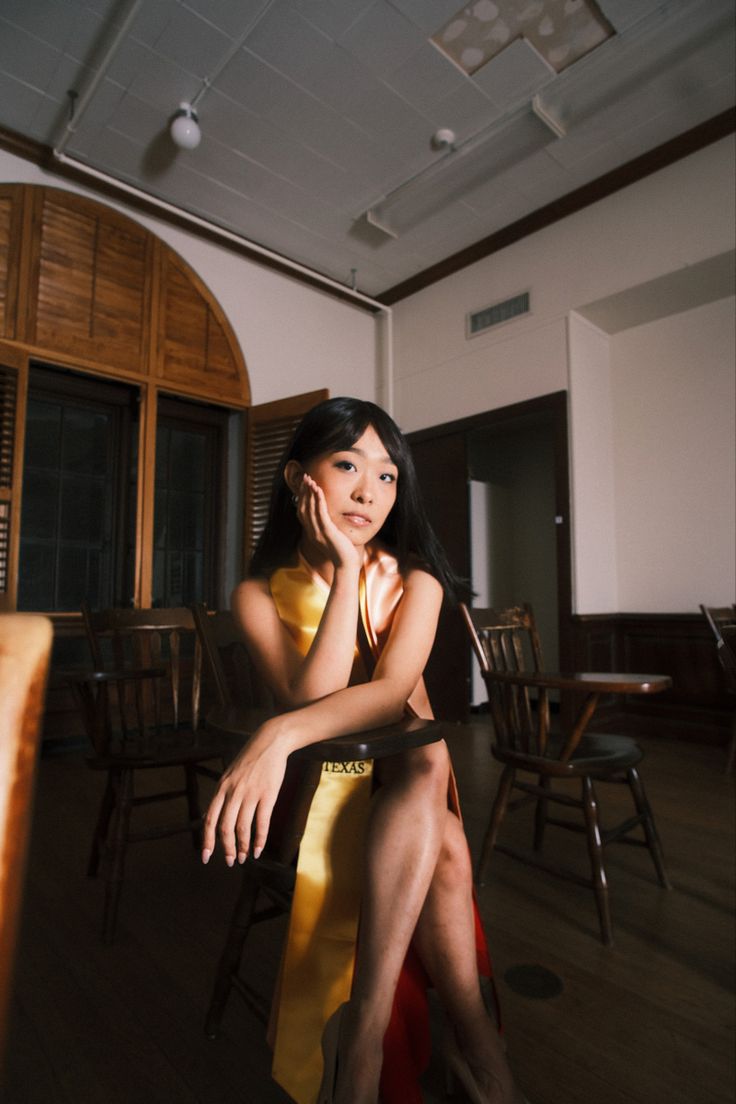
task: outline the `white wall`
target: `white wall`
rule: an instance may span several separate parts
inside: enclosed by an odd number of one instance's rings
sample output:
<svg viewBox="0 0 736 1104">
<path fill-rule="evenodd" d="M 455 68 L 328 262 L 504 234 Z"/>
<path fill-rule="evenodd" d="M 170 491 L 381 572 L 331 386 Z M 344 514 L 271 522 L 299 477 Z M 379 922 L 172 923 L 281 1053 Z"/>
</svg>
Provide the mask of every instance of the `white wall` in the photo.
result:
<svg viewBox="0 0 736 1104">
<path fill-rule="evenodd" d="M 696 588 L 693 553 L 683 551 L 670 561 L 668 581 L 654 589 L 633 586 L 642 565 L 648 565 L 643 575 L 655 573 L 663 555 L 658 533 L 671 532 L 673 507 L 680 517 L 703 518 L 701 465 L 696 479 L 686 476 L 687 460 L 675 465 L 671 455 L 678 443 L 684 455 L 734 449 L 720 412 L 723 385 L 697 394 L 701 413 L 689 421 L 683 438 L 685 398 L 673 415 L 680 429 L 671 433 L 668 464 L 672 482 L 669 492 L 652 498 L 646 518 L 621 489 L 625 463 L 617 464 L 630 434 L 626 422 L 631 415 L 609 375 L 607 337 L 573 313 L 585 306 L 724 254 L 736 245 L 733 142 L 726 138 L 465 269 L 397 304 L 394 309 L 396 416 L 405 429 L 419 429 L 566 388 L 570 395 L 574 610 L 579 613 L 693 609 Z M 469 340 L 465 338 L 465 314 L 527 289 L 531 292 L 532 314 Z M 724 602 L 733 588 L 733 561 L 727 540 L 723 552 L 707 557 L 711 589 Z M 709 493 L 708 521 L 720 516 L 719 541 L 733 508 L 733 491 L 726 478 Z M 711 364 L 709 332 L 699 325 L 691 335 L 689 363 Z M 722 307 L 733 329 L 733 298 Z M 659 446 L 649 439 L 640 456 Z M 695 350 L 695 338 L 707 347 Z M 628 531 L 638 524 L 638 537 Z"/>
<path fill-rule="evenodd" d="M 333 395 L 348 394 L 374 400 L 377 392 L 376 344 L 374 315 L 360 309 L 181 230 L 38 168 L 32 163 L 0 150 L 0 180 L 7 183 L 43 184 L 90 196 L 119 210 L 151 230 L 178 252 L 194 269 L 220 303 L 237 336 L 246 361 L 254 404 L 265 402 L 295 393 L 327 387 Z"/>
<path fill-rule="evenodd" d="M 615 612 L 619 609 L 616 555 L 616 530 L 610 344 L 609 336 L 572 311 L 568 321 L 568 385 L 570 472 L 570 492 L 572 519 L 572 569 L 573 609 L 578 612 Z"/>
<path fill-rule="evenodd" d="M 736 599 L 736 361 L 733 298 L 723 300 L 616 334 L 611 339 L 611 377 L 615 481 L 616 553 L 620 610 L 649 612 L 696 610 L 699 603 L 722 606 Z"/>
<path fill-rule="evenodd" d="M 422 428 L 567 387 L 566 317 L 571 310 L 731 249 L 736 241 L 734 218 L 734 160 L 732 139 L 724 139 L 445 279 L 396 304 L 394 311 L 395 343 L 396 411 L 403 428 L 410 430 Z M 531 293 L 532 314 L 468 340 L 465 336 L 465 314 L 528 289 Z"/>
</svg>

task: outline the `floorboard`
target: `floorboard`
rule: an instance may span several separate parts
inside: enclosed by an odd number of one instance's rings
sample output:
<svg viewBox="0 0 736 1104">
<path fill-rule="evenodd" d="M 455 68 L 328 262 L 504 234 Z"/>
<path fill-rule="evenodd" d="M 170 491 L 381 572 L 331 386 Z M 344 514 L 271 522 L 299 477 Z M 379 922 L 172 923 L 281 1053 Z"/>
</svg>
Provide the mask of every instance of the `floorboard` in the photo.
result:
<svg viewBox="0 0 736 1104">
<path fill-rule="evenodd" d="M 490 942 L 511 1062 L 531 1104 L 726 1104 L 734 1099 L 734 780 L 723 775 L 723 749 L 646 739 L 643 775 L 659 825 L 673 890 L 660 889 L 646 850 L 611 846 L 607 858 L 615 941 L 610 949 L 600 945 L 593 893 L 496 854 L 478 898 Z M 286 1104 L 289 1098 L 269 1079 L 269 1054 L 262 1027 L 235 996 L 228 1007 L 222 1036 L 214 1042 L 204 1038 L 202 1024 L 214 967 L 237 888 L 238 873 L 215 862 L 203 868 L 186 836 L 138 845 L 129 856 L 117 941 L 109 948 L 100 943 L 102 884 L 85 876 L 86 853 L 102 782 L 77 755 L 58 755 L 41 760 L 2 1098 L 8 1104 Z M 471 850 L 477 856 L 499 772 L 489 753 L 488 730 L 478 724 L 456 730 L 451 742 Z M 253 979 L 268 994 L 276 973 L 284 922 L 259 930 L 250 962 Z M 561 979 L 562 992 L 548 999 L 519 995 L 506 980 L 507 971 L 518 965 L 542 966 Z M 585 837 L 551 828 L 544 848 L 586 869 Z M 522 809 L 502 827 L 506 839 L 519 844 L 531 838 L 531 814 Z M 426 1104 L 447 1100 L 438 1063 L 434 1061 L 422 1083 Z M 624 789 L 601 786 L 601 807 L 613 817 L 628 808 Z"/>
</svg>

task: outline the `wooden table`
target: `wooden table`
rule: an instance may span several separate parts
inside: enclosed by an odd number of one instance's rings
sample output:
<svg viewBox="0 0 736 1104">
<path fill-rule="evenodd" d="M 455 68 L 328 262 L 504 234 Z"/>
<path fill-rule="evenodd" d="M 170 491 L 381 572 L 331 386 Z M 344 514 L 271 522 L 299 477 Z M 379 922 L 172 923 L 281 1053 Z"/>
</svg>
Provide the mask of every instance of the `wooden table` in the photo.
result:
<svg viewBox="0 0 736 1104">
<path fill-rule="evenodd" d="M 299 759 L 344 762 L 381 758 L 439 741 L 443 738 L 448 727 L 445 722 L 415 718 L 404 718 L 397 723 L 313 743 L 293 753 L 293 758 Z M 206 715 L 205 727 L 214 734 L 242 745 L 249 736 L 266 720 L 275 714 L 266 710 L 251 709 L 247 710 L 236 706 L 225 707 L 217 706 Z"/>
</svg>

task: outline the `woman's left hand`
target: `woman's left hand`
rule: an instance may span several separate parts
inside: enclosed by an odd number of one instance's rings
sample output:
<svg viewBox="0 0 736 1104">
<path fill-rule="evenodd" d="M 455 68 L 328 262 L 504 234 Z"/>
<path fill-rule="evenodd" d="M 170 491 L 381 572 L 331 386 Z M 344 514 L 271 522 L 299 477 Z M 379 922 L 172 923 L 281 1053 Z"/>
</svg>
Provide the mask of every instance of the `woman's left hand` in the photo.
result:
<svg viewBox="0 0 736 1104">
<path fill-rule="evenodd" d="M 205 816 L 202 852 L 202 862 L 207 863 L 215 848 L 217 836 L 220 840 L 227 865 L 232 867 L 236 861 L 243 863 L 252 849 L 253 858 L 259 858 L 267 839 L 272 811 L 284 777 L 287 755 L 280 742 L 273 738 L 267 721 L 248 741 L 242 750 L 223 775 Z"/>
</svg>

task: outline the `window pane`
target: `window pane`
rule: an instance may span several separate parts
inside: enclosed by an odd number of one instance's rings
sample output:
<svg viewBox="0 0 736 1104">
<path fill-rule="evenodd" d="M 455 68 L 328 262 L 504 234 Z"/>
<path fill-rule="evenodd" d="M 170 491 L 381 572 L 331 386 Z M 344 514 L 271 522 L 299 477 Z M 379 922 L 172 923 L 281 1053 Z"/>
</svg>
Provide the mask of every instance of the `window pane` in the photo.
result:
<svg viewBox="0 0 736 1104">
<path fill-rule="evenodd" d="M 217 547 L 218 503 L 218 480 L 224 436 L 224 419 L 204 407 L 200 416 L 193 404 L 179 404 L 170 399 L 159 418 L 157 436 L 154 538 L 153 605 L 170 606 L 205 601 L 213 605 L 217 602 L 215 559 L 214 551 Z"/>
<path fill-rule="evenodd" d="M 40 471 L 27 467 L 24 474 L 21 528 L 23 541 L 39 538 L 54 540 L 57 532 L 59 484 L 59 475 L 55 472 Z"/>
<path fill-rule="evenodd" d="M 203 434 L 197 434 L 190 432 L 172 431 L 169 456 L 169 486 L 182 490 L 203 491 L 207 460 L 206 453 L 207 441 Z"/>
<path fill-rule="evenodd" d="M 62 449 L 62 467 L 69 472 L 92 473 L 102 476 L 107 474 L 110 466 L 110 440 L 112 417 L 104 413 L 81 409 L 66 408 L 64 414 Z"/>
<path fill-rule="evenodd" d="M 54 610 L 55 572 L 56 549 L 55 545 L 23 540 L 21 548 L 18 595 L 18 608 L 22 610 Z"/>
<path fill-rule="evenodd" d="M 129 579 L 123 574 L 128 533 L 126 477 L 131 466 L 130 444 L 135 415 L 134 390 L 127 386 L 90 380 L 78 375 L 34 366 L 30 372 L 21 527 L 19 609 L 77 610 L 84 599 L 95 607 L 117 605 L 129 600 L 131 594 L 121 595 Z"/>
<path fill-rule="evenodd" d="M 99 548 L 109 540 L 109 527 L 111 503 L 109 481 L 92 478 L 76 477 L 63 474 L 61 490 L 61 510 L 60 533 L 61 539 L 65 541 L 73 541 L 82 545 L 92 544 Z"/>
<path fill-rule="evenodd" d="M 54 470 L 58 468 L 61 434 L 62 408 L 60 404 L 40 401 L 28 401 L 26 421 L 25 452 L 25 464 L 33 467 Z"/>
</svg>

